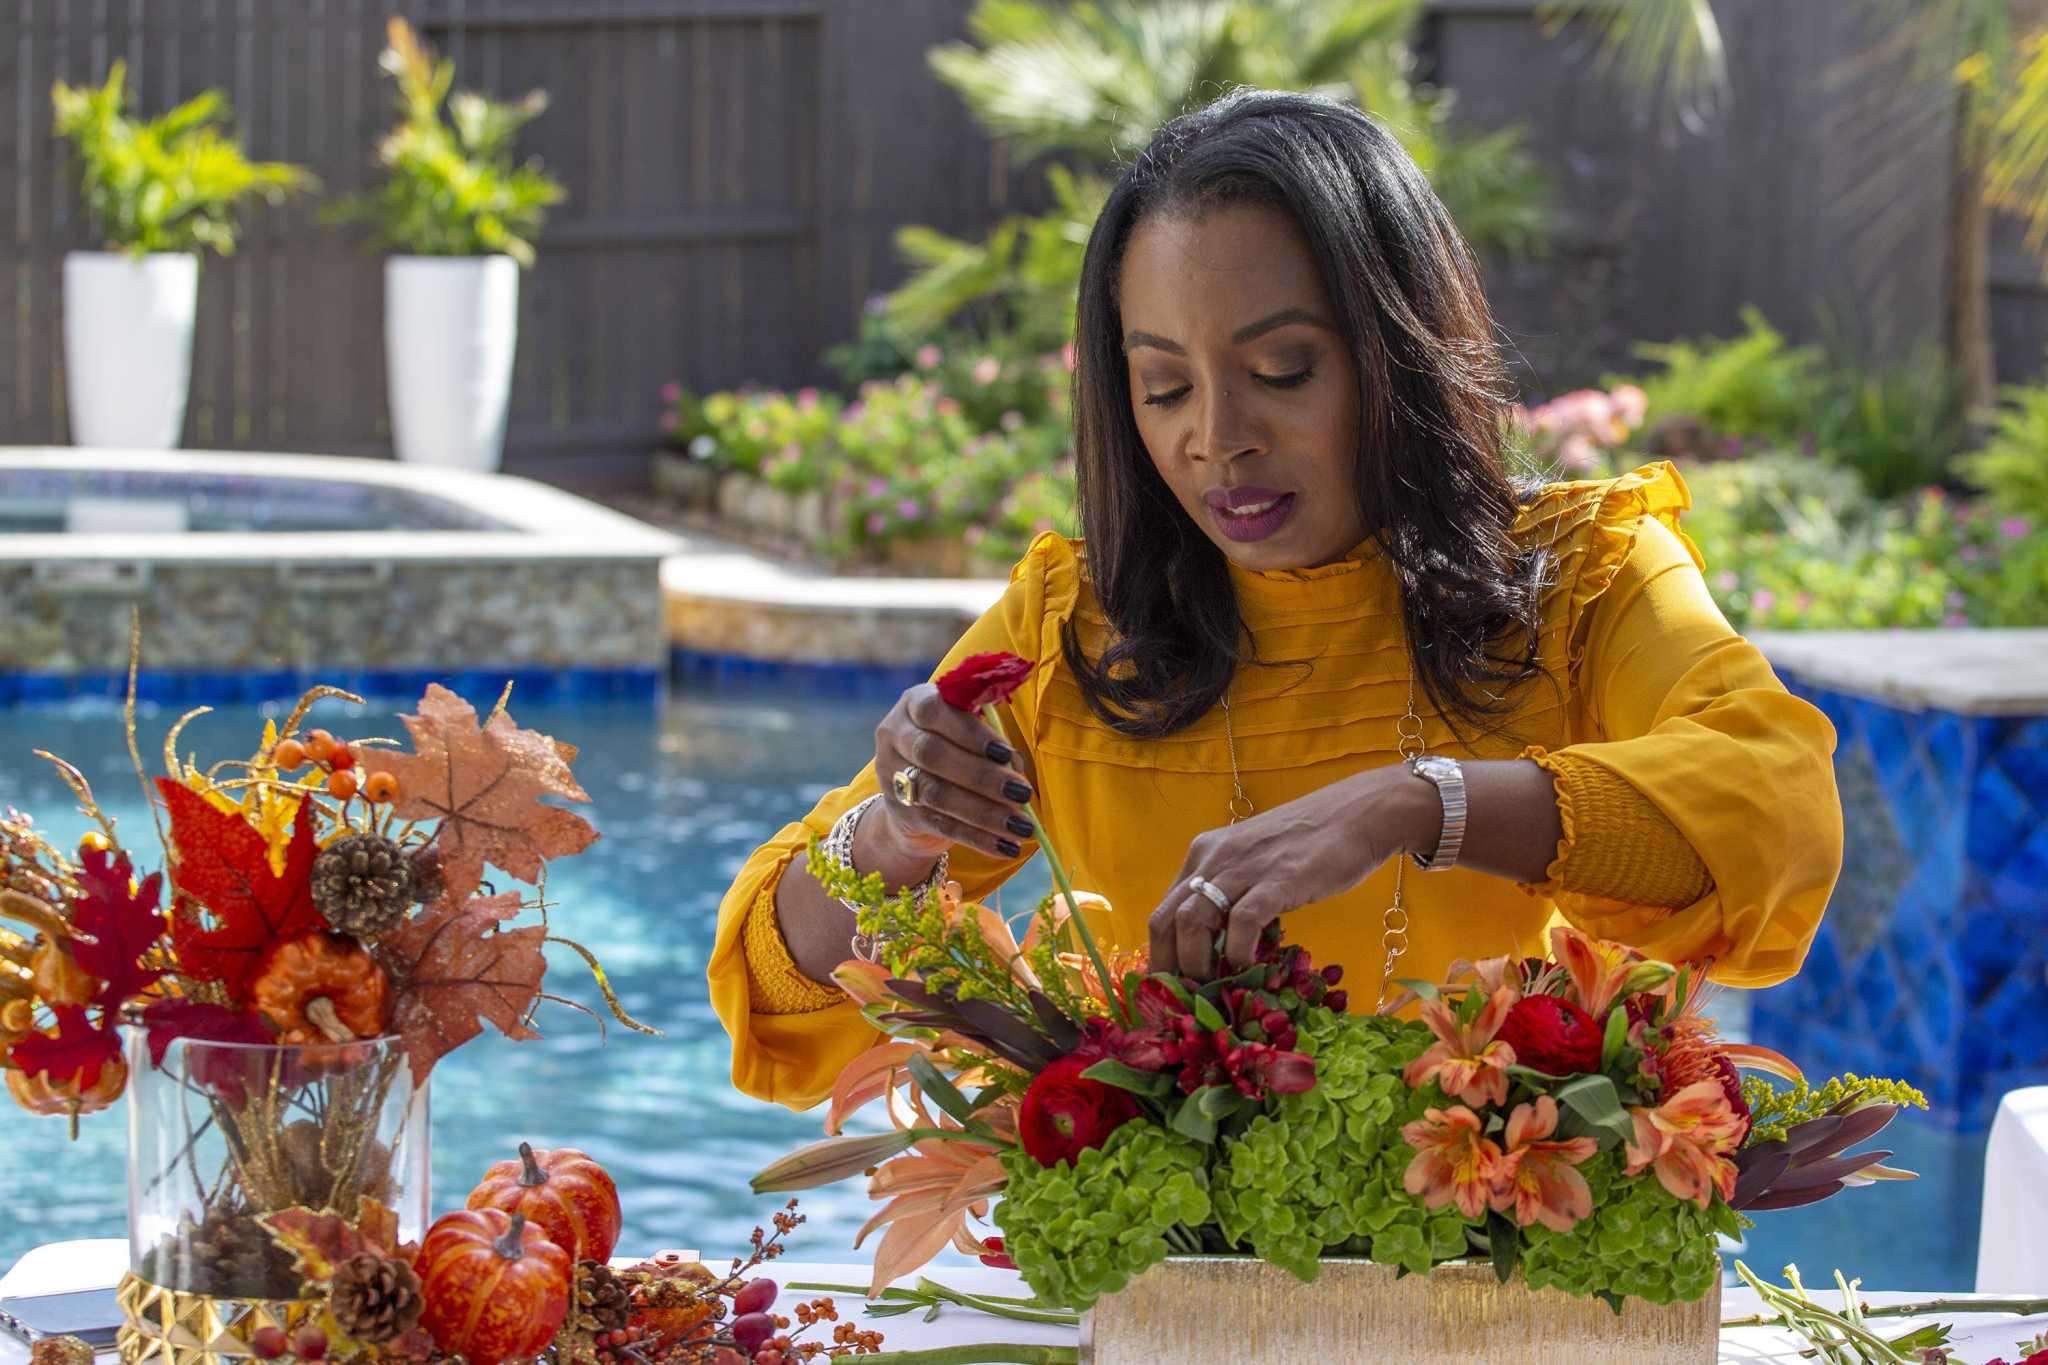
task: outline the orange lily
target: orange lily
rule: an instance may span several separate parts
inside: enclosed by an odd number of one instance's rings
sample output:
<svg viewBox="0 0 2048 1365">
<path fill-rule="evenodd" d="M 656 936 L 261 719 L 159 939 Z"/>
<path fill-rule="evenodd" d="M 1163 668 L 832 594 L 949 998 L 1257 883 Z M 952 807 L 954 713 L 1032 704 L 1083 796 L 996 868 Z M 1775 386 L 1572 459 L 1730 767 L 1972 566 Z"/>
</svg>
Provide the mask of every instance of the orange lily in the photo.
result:
<svg viewBox="0 0 2048 1365">
<path fill-rule="evenodd" d="M 1566 1233 L 1592 1212 L 1591 1191 L 1583 1175 L 1574 1168 L 1597 1153 L 1597 1141 L 1585 1136 L 1563 1141 L 1552 1140 L 1558 1121 L 1558 1108 L 1553 1096 L 1541 1095 L 1534 1104 L 1518 1105 L 1509 1118 L 1504 1135 L 1507 1149 L 1502 1159 L 1491 1207 L 1499 1213 L 1512 1212 L 1518 1227 L 1538 1222 L 1558 1233 Z"/>
<path fill-rule="evenodd" d="M 1404 1173 L 1404 1190 L 1422 1198 L 1431 1211 L 1453 1202 L 1462 1216 L 1473 1221 L 1484 1216 L 1500 1178 L 1501 1148 L 1483 1135 L 1483 1123 L 1472 1110 L 1460 1104 L 1447 1110 L 1430 1107 L 1423 1117 L 1404 1126 L 1401 1137 L 1417 1152 Z"/>
<path fill-rule="evenodd" d="M 1406 1067 L 1403 1078 L 1414 1089 L 1435 1080 L 1446 1093 L 1471 1106 L 1505 1104 L 1508 1082 L 1507 1068 L 1515 1063 L 1512 1046 L 1493 1039 L 1516 1002 L 1513 987 L 1505 985 L 1495 991 L 1470 1025 L 1463 1024 L 1453 1008 L 1441 1000 L 1425 1001 L 1419 1015 L 1440 1040 Z"/>
<path fill-rule="evenodd" d="M 1721 1084 L 1714 1080 L 1699 1080 L 1680 1089 L 1656 1106 L 1630 1108 L 1636 1135 L 1625 1146 L 1628 1176 L 1653 1166 L 1661 1184 L 1673 1196 L 1706 1208 L 1715 1193 L 1732 1200 L 1738 1171 L 1727 1155 L 1740 1147 L 1748 1123 L 1733 1111 Z"/>
<path fill-rule="evenodd" d="M 1596 1020 L 1603 1020 L 1616 999 L 1628 992 L 1639 965 L 1645 961 L 1641 954 L 1623 944 L 1593 938 L 1570 926 L 1559 925 L 1551 929 L 1552 956 L 1569 974 L 1579 997 L 1578 1003 Z"/>
<path fill-rule="evenodd" d="M 856 1249 L 876 1228 L 888 1227 L 876 1251 L 870 1297 L 878 1295 L 891 1281 L 924 1265 L 943 1248 L 969 1237 L 967 1217 L 986 1217 L 989 1196 L 1000 1191 L 1007 1179 L 999 1157 L 985 1145 L 972 1140 L 926 1139 L 912 1152 L 895 1158 L 879 1167 L 868 1188 L 871 1198 L 889 1200 L 861 1229 L 855 1240 Z"/>
</svg>

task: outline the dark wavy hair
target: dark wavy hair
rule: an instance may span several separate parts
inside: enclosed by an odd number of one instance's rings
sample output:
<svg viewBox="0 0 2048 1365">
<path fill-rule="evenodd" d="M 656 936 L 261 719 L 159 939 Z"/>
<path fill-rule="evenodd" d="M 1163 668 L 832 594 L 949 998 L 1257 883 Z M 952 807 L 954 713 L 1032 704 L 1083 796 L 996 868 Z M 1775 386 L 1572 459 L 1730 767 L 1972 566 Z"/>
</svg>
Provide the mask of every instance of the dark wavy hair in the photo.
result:
<svg viewBox="0 0 2048 1365">
<path fill-rule="evenodd" d="M 1274 206 L 1297 222 L 1313 253 L 1356 367 L 1360 420 L 1355 486 L 1365 526 L 1399 577 L 1404 623 L 1420 689 L 1459 731 L 1497 732 L 1515 686 L 1541 673 L 1537 651 L 1543 556 L 1520 553 L 1510 535 L 1520 498 L 1501 461 L 1501 420 L 1509 389 L 1475 260 L 1417 165 L 1392 136 L 1354 107 L 1315 96 L 1243 90 L 1166 124 L 1120 175 L 1090 236 L 1079 288 L 1074 396 L 1079 511 L 1092 586 L 1112 630 L 1105 652 L 1091 661 L 1069 621 L 1063 651 L 1092 710 L 1115 730 L 1141 737 L 1167 736 L 1193 723 L 1223 698 L 1238 666 L 1253 661 L 1224 555 L 1185 514 L 1152 463 L 1137 429 L 1127 385 L 1119 288 L 1122 261 L 1133 230 L 1148 217 L 1247 202 Z"/>
</svg>

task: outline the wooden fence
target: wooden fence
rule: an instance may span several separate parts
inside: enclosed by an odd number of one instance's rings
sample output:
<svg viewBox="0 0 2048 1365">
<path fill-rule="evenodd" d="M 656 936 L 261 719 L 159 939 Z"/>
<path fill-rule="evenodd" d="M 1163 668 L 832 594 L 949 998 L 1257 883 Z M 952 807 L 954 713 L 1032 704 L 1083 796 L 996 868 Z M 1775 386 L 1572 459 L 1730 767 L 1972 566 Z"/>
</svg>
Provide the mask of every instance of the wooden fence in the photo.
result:
<svg viewBox="0 0 2048 1365">
<path fill-rule="evenodd" d="M 819 380 L 821 348 L 850 334 L 864 298 L 900 276 L 890 236 L 912 221 L 966 233 L 1035 196 L 1040 179 L 983 136 L 925 66 L 926 49 L 963 31 L 967 0 L 9 0 L 0 9 L 0 252 L 0 443 L 65 440 L 58 281 L 64 251 L 93 244 L 50 119 L 51 80 L 92 81 L 125 57 L 143 108 L 154 111 L 215 84 L 232 94 L 251 154 L 306 163 L 336 192 L 370 180 L 370 147 L 392 118 L 390 84 L 375 68 L 387 13 L 403 13 L 458 61 L 458 83 L 505 97 L 543 86 L 553 102 L 524 140 L 570 188 L 525 279 L 510 458 L 513 468 L 580 483 L 633 477 L 656 429 L 659 385 Z M 1946 194 L 1953 113 L 1940 99 L 1906 106 L 1895 73 L 1846 60 L 1869 46 L 1856 0 L 1719 0 L 1734 66 L 1734 100 L 1703 134 L 1633 100 L 1596 75 L 1585 44 L 1542 39 L 1531 0 L 1434 0 L 1422 51 L 1472 127 L 1520 123 L 1555 180 L 1563 234 L 1548 260 L 1491 266 L 1488 287 L 1536 394 L 1625 362 L 1631 340 L 1734 330 L 1740 304 L 1754 302 L 1799 337 L 1819 334 L 1826 318 L 1891 345 L 1942 335 L 1949 252 Z M 310 203 L 252 213 L 242 252 L 204 267 L 187 444 L 370 454 L 386 451 L 380 264 L 358 232 L 320 225 Z M 2036 265 L 2003 234 L 1993 276 L 2001 367 L 2011 378 L 2037 370 L 2048 321 Z"/>
</svg>

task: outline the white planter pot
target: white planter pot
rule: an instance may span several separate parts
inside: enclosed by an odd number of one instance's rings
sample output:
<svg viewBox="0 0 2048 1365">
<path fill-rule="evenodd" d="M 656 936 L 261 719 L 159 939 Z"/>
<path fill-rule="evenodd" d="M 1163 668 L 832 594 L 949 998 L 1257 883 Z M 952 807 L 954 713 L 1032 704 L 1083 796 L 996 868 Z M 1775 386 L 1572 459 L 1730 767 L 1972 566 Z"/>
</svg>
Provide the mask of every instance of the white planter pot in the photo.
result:
<svg viewBox="0 0 2048 1365">
<path fill-rule="evenodd" d="M 64 345 L 69 424 L 74 445 L 167 450 L 178 446 L 187 402 L 199 266 L 195 253 L 155 253 L 136 258 L 117 252 L 68 252 L 64 262 Z"/>
<path fill-rule="evenodd" d="M 386 353 L 394 443 L 400 460 L 484 471 L 495 470 L 501 463 L 517 330 L 518 266 L 508 255 L 478 257 L 393 257 L 386 261 Z"/>
</svg>

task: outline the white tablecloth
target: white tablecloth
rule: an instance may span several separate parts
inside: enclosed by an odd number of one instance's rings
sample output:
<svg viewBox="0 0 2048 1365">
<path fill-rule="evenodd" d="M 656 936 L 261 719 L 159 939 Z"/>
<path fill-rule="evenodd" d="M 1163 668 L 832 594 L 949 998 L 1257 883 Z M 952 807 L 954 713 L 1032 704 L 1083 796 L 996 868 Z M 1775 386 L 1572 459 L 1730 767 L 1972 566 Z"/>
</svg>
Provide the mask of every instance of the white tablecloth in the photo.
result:
<svg viewBox="0 0 2048 1365">
<path fill-rule="evenodd" d="M 54 1292 L 115 1284 L 126 1266 L 127 1243 L 119 1239 L 58 1243 L 32 1250 L 0 1279 L 0 1296 Z M 931 1324 L 916 1313 L 872 1321 L 886 1336 L 888 1350 L 911 1350 L 974 1342 L 1069 1345 L 1077 1339 L 1074 1330 L 1013 1322 L 949 1307 Z M 2012 1356 L 2014 1343 L 2048 1330 L 2048 1316 L 2023 1319 L 2002 1315 L 1965 1318 L 1943 1317 L 1957 1327 L 1955 1347 L 1963 1359 L 1977 1363 L 2001 1355 Z M 1803 1365 L 1795 1339 L 1775 1330 L 1748 1328 L 1724 1332 L 1721 1365 Z M 978 1267 L 948 1267 L 931 1278 L 967 1292 L 1014 1295 L 1030 1293 L 1013 1273 Z M 859 1286 L 867 1282 L 867 1266 L 780 1261 L 770 1271 L 779 1283 L 814 1282 Z M 1744 1287 L 1726 1290 L 1723 1312 L 1731 1318 L 1756 1312 L 1755 1296 Z M 0 1334 L 0 1365 L 25 1365 L 29 1352 L 10 1337 Z M 1875 1305 L 1936 1297 L 1934 1294 L 1868 1293 L 1864 1300 Z M 859 1320 L 853 1296 L 841 1295 L 842 1320 Z M 1885 1335 L 1906 1331 L 1920 1319 L 1886 1320 Z"/>
<path fill-rule="evenodd" d="M 1983 1293 L 2048 1292 L 2048 1085 L 2012 1091 L 2003 1098 L 1995 1118 L 1987 1148 L 1976 1289 Z"/>
</svg>

